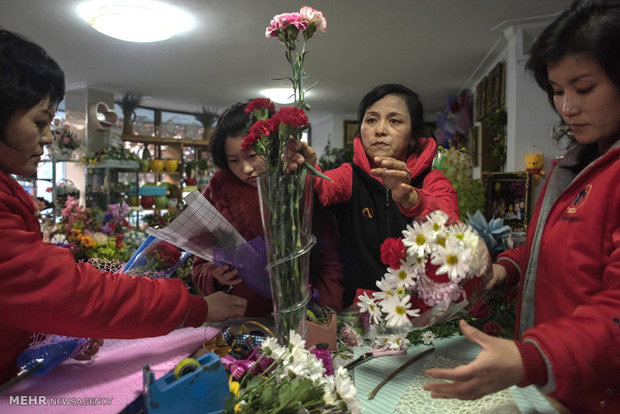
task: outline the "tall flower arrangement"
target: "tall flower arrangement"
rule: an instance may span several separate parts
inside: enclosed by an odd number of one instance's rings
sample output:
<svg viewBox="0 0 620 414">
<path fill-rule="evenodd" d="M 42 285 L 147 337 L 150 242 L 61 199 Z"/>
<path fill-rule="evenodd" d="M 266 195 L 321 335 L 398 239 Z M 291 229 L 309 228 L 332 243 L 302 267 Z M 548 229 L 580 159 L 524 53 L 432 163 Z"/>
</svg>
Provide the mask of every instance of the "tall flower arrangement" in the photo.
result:
<svg viewBox="0 0 620 414">
<path fill-rule="evenodd" d="M 273 18 L 265 33 L 267 38 L 276 38 L 284 44 L 286 58 L 290 65 L 292 73 L 291 79 L 296 105 L 283 107 L 276 112 L 274 104 L 268 99 L 255 99 L 247 105 L 246 111 L 255 121 L 241 146 L 244 151 L 252 150 L 265 160 L 267 165 L 265 173 L 259 177 L 259 194 L 267 249 L 277 331 L 282 341 L 287 343 L 290 330 L 305 329 L 305 308 L 310 296 L 307 287 L 308 253 L 315 242 L 310 230 L 312 206 L 312 182 L 308 171 L 319 173 L 307 163 L 292 174 L 287 174 L 286 169 L 289 160 L 287 150 L 292 140 L 300 142 L 302 133 L 308 126 L 308 118 L 304 111 L 310 108 L 305 102 L 304 81 L 307 77 L 304 68 L 304 61 L 307 53 L 306 43 L 317 31 L 326 31 L 326 21 L 322 13 L 309 7 L 302 7 L 299 12 L 279 14 Z"/>
<path fill-rule="evenodd" d="M 379 291 L 373 292 L 365 292 L 359 296 L 360 312 L 368 312 L 372 323 L 377 327 L 384 327 L 405 333 L 410 330 L 427 328 L 439 322 L 446 321 L 464 313 L 472 303 L 476 303 L 481 297 L 481 293 L 491 274 L 490 256 L 485 243 L 474 229 L 464 223 L 452 223 L 446 214 L 438 210 L 419 220 L 414 222 L 403 231 L 403 238 L 387 238 L 381 246 L 381 259 L 388 266 L 386 274 L 377 284 Z"/>
</svg>

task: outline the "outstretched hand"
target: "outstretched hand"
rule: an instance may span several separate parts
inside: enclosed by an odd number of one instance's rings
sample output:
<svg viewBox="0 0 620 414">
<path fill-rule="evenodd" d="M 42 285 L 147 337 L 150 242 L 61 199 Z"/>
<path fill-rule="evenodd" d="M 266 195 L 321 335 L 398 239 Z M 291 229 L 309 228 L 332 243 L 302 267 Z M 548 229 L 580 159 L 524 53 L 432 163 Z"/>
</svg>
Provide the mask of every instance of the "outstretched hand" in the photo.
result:
<svg viewBox="0 0 620 414">
<path fill-rule="evenodd" d="M 283 160 L 288 160 L 286 171 L 287 174 L 297 171 L 298 168 L 306 162 L 312 166 L 317 163 L 317 155 L 315 150 L 305 142 L 301 142 L 291 138 L 289 141 L 284 154 L 283 155 Z"/>
<path fill-rule="evenodd" d="M 410 172 L 407 167 L 405 162 L 396 159 L 391 157 L 377 156 L 373 160 L 377 168 L 370 169 L 370 174 L 375 177 L 381 178 L 385 187 L 391 191 L 393 199 L 404 208 L 408 209 L 414 206 L 418 203 L 419 197 L 415 188 L 410 185 Z"/>
<path fill-rule="evenodd" d="M 474 400 L 522 382 L 524 378 L 524 369 L 520 354 L 517 347 L 513 341 L 489 336 L 461 320 L 460 325 L 461 330 L 467 339 L 481 346 L 481 351 L 476 359 L 467 365 L 462 365 L 452 369 L 430 369 L 426 371 L 426 375 L 432 378 L 453 381 L 445 383 L 427 383 L 423 390 L 430 391 L 433 398 L 456 398 L 464 400 Z"/>
</svg>

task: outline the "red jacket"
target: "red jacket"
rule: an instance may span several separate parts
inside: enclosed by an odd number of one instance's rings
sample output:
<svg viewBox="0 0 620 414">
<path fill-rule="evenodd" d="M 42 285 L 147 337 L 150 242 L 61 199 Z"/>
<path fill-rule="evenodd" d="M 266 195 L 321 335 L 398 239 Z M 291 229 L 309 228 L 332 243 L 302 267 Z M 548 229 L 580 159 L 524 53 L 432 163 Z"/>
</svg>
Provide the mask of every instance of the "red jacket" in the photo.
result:
<svg viewBox="0 0 620 414">
<path fill-rule="evenodd" d="M 257 190 L 239 180 L 227 170 L 219 169 L 210 180 L 209 185 L 205 188 L 204 195 L 247 241 L 263 235 Z M 334 217 L 327 211 L 322 210 L 313 216 L 313 232 L 317 239 L 317 243 L 313 249 L 310 264 L 310 278 L 313 288 L 318 290 L 320 304 L 329 306 L 338 311 L 342 311 L 343 277 L 343 270 L 338 258 L 338 242 Z M 271 300 L 260 295 L 245 284 L 241 283 L 233 287 L 230 293 L 248 299 L 246 316 L 267 316 L 274 310 Z M 199 290 L 205 293 L 212 293 L 217 290 L 216 281 L 211 275 L 206 273 L 205 266 L 208 262 L 196 256 L 194 263 L 193 272 L 193 280 Z M 315 210 L 321 207 L 315 205 Z"/>
<path fill-rule="evenodd" d="M 460 222 L 459 216 L 457 195 L 450 181 L 438 170 L 432 170 L 424 178 L 422 188 L 417 189 L 419 200 L 417 204 L 409 209 L 404 209 L 399 205 L 400 212 L 406 217 L 413 218 L 425 215 L 435 210 L 441 210 Z M 325 205 L 347 202 L 351 198 L 353 189 L 352 168 L 351 164 L 345 163 L 335 169 L 324 172 L 334 181 L 316 179 L 315 185 L 320 201 Z M 431 138 L 420 138 L 417 142 L 415 151 L 408 155 L 406 162 L 412 180 L 431 167 L 437 150 L 436 142 Z M 354 139 L 354 154 L 353 163 L 370 175 L 370 162 L 365 152 L 360 137 Z M 382 179 L 376 178 L 376 180 L 382 183 Z"/>
<path fill-rule="evenodd" d="M 0 171 L 0 339 L 0 384 L 16 373 L 16 358 L 28 345 L 33 332 L 81 337 L 102 338 L 128 338 L 151 337 L 165 334 L 180 326 L 199 326 L 206 320 L 207 304 L 201 297 L 191 296 L 181 280 L 152 279 L 100 272 L 87 263 L 77 265 L 70 250 L 43 241 L 38 220 L 30 197 L 12 177 Z"/>
<path fill-rule="evenodd" d="M 340 257 L 345 269 L 345 281 L 344 304 L 346 308 L 354 301 L 357 289 L 376 289 L 376 283 L 385 275 L 386 267 L 380 260 L 380 246 L 386 238 L 402 237 L 402 232 L 412 219 L 440 209 L 458 221 L 458 206 L 457 195 L 449 180 L 438 170 L 431 169 L 436 150 L 435 140 L 428 138 L 421 138 L 417 141 L 416 148 L 406 159 L 406 164 L 410 172 L 410 184 L 415 187 L 419 197 L 419 203 L 408 209 L 404 209 L 392 199 L 390 192 L 384 186 L 381 180 L 370 176 L 371 164 L 365 152 L 360 138 L 355 138 L 354 143 L 354 153 L 353 164 L 348 163 L 324 173 L 334 181 L 316 179 L 315 184 L 319 198 L 324 205 L 329 204 L 337 219 L 340 238 Z"/>
<path fill-rule="evenodd" d="M 540 195 L 529 226 L 525 245 L 501 254 L 497 262 L 506 268 L 509 280 L 521 282 L 517 321 L 517 343 L 525 368 L 525 384 L 533 383 L 541 386 L 541 391 L 558 400 L 574 412 L 620 412 L 620 185 L 620 140 L 609 151 L 584 168 L 580 166 L 582 145 L 573 148 L 554 166 Z"/>
</svg>

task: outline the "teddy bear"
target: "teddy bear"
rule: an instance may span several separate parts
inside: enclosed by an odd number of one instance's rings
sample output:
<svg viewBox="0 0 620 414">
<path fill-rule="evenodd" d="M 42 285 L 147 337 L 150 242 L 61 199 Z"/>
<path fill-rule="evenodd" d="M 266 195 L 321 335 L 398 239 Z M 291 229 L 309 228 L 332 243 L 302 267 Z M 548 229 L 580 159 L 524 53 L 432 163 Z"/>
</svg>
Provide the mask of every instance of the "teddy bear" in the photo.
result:
<svg viewBox="0 0 620 414">
<path fill-rule="evenodd" d="M 525 155 L 526 170 L 534 176 L 534 179 L 538 180 L 541 175 L 545 175 L 545 171 L 543 170 L 544 162 L 544 153 L 531 153 Z"/>
</svg>

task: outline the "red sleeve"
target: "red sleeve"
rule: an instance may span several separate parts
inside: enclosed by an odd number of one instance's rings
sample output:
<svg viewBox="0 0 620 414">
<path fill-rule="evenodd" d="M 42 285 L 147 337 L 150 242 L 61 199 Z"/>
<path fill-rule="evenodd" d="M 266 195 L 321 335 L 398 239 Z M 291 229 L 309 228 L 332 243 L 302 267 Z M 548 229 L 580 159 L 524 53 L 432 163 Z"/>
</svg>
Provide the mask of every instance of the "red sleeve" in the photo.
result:
<svg viewBox="0 0 620 414">
<path fill-rule="evenodd" d="M 0 324 L 18 329 L 81 337 L 110 338 L 133 338 L 163 335 L 184 324 L 197 326 L 206 320 L 207 303 L 200 297 L 192 298 L 182 281 L 175 279 L 153 279 L 100 272 L 89 264 L 76 264 L 70 250 L 41 241 L 41 235 L 24 227 L 24 219 L 0 199 L 0 232 L 3 236 L 0 242 L 0 303 L 2 307 L 0 314 Z"/>
<path fill-rule="evenodd" d="M 424 179 L 422 189 L 416 189 L 419 197 L 418 203 L 413 207 L 406 209 L 399 205 L 399 209 L 404 216 L 411 218 L 422 216 L 436 210 L 441 210 L 457 221 L 460 221 L 457 194 L 449 179 L 439 170 L 433 170 L 428 173 Z"/>
<path fill-rule="evenodd" d="M 502 252 L 497 258 L 496 263 L 502 265 L 506 270 L 507 274 L 507 278 L 506 282 L 512 285 L 516 285 L 519 282 L 527 267 L 529 255 L 527 245 L 523 245 L 516 248 Z"/>
<path fill-rule="evenodd" d="M 352 195 L 352 167 L 348 162 L 332 170 L 325 171 L 324 174 L 332 179 L 332 182 L 317 176 L 315 179 L 314 187 L 316 191 L 321 204 L 326 205 L 348 201 Z M 320 167 L 315 164 L 315 168 L 320 171 Z"/>
<path fill-rule="evenodd" d="M 207 303 L 201 297 L 192 297 L 181 280 L 152 279 L 100 272 L 87 263 L 77 265 L 70 250 L 43 242 L 39 226 L 26 193 L 9 177 L 0 175 L 0 246 L 0 325 L 24 331 L 35 331 L 72 336 L 103 338 L 135 338 L 165 334 L 180 326 L 198 326 L 206 320 Z"/>
</svg>

